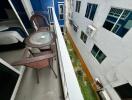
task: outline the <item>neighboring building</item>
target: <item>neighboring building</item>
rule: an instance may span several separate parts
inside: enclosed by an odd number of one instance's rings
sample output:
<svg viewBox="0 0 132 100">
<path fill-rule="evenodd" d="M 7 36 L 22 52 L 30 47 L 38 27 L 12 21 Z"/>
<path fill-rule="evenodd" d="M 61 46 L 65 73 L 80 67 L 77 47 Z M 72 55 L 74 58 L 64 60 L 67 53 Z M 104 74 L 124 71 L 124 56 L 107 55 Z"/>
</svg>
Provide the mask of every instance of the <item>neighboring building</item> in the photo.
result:
<svg viewBox="0 0 132 100">
<path fill-rule="evenodd" d="M 62 34 L 64 31 L 64 0 L 54 0 L 54 6 L 57 17 L 61 28 Z"/>
<path fill-rule="evenodd" d="M 50 18 L 48 18 L 51 24 L 53 21 L 53 17 L 51 13 L 50 14 L 51 10 L 51 7 L 54 7 L 55 9 L 56 14 L 61 28 L 63 34 L 64 26 L 64 0 L 30 0 L 34 11 L 36 12 L 40 12 L 44 14 L 46 16 Z M 48 16 L 49 15 L 51 16 Z"/>
<path fill-rule="evenodd" d="M 130 0 L 67 0 L 65 4 L 66 4 L 66 27 L 68 32 L 72 38 L 80 53 L 83 58 L 84 61 L 94 80 L 98 78 L 109 95 L 112 100 L 119 100 L 121 99 L 132 98 L 132 44 L 131 46 L 132 40 L 132 1 Z"/>
</svg>

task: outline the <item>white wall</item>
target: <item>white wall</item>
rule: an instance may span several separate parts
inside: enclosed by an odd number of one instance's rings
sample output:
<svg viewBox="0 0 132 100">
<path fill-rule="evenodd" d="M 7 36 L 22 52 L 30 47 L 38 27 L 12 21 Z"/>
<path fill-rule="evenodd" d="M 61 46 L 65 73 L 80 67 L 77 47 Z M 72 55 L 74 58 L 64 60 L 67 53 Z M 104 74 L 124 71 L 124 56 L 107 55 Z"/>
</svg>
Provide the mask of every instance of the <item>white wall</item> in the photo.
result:
<svg viewBox="0 0 132 100">
<path fill-rule="evenodd" d="M 124 84 L 127 82 L 132 82 L 132 78 L 127 78 L 132 70 L 132 62 L 126 63 L 128 62 L 122 64 L 123 61 L 124 63 L 126 59 L 130 59 L 131 56 L 132 58 L 132 44 L 131 46 L 132 40 L 132 29 L 122 38 L 111 32 L 102 27 L 109 12 L 111 7 L 116 7 L 128 9 L 132 9 L 132 1 L 130 0 L 83 0 L 83 2 L 81 2 L 81 6 L 80 11 L 79 13 L 75 12 L 75 5 L 76 0 L 74 0 L 74 8 L 73 19 L 79 27 L 79 29 L 77 33 L 74 32 L 70 26 L 70 25 L 67 24 L 68 28 L 71 32 L 70 32 L 73 39 L 79 49 L 82 56 L 83 56 L 84 60 L 88 67 L 94 78 L 96 77 L 100 77 L 105 84 L 103 85 L 109 85 L 112 87 L 118 86 L 119 85 Z M 80 38 L 81 32 L 83 29 L 84 33 L 86 29 L 89 24 L 94 25 L 97 29 L 96 33 L 93 39 L 88 38 L 87 42 L 85 45 Z M 95 43 L 103 52 L 107 57 L 106 58 L 100 65 L 97 60 L 92 56 L 91 51 L 92 48 Z M 85 15 L 87 4 L 88 2 L 98 4 L 97 10 L 95 14 L 94 20 L 92 21 L 84 17 Z M 126 65 L 128 69 L 129 70 L 125 70 L 125 74 L 125 75 L 121 73 L 123 72 Z M 125 66 L 124 67 L 120 67 L 119 65 Z M 131 71 L 128 73 L 126 72 Z"/>
<path fill-rule="evenodd" d="M 21 0 L 27 14 L 29 19 L 30 19 L 30 18 L 34 12 L 31 4 L 30 0 Z"/>
</svg>

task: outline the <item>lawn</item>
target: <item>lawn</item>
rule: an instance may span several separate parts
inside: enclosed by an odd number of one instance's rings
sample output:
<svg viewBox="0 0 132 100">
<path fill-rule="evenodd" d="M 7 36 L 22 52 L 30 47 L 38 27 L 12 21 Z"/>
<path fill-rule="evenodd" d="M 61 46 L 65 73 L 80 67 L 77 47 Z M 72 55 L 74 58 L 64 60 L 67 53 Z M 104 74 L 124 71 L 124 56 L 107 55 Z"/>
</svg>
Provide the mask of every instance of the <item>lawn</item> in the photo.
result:
<svg viewBox="0 0 132 100">
<path fill-rule="evenodd" d="M 80 87 L 82 93 L 84 98 L 84 100 L 99 100 L 97 98 L 97 94 L 96 93 L 92 88 L 91 84 L 90 83 L 87 79 L 85 80 L 86 75 L 81 66 L 80 60 L 78 56 L 76 54 L 73 48 L 72 47 L 71 43 L 70 42 L 67 37 L 65 39 L 67 47 L 71 60 L 76 74 Z"/>
<path fill-rule="evenodd" d="M 96 94 L 91 87 L 91 85 L 88 81 L 84 81 L 82 76 L 81 78 L 79 75 L 77 75 L 78 81 L 81 88 L 82 93 L 84 98 L 84 100 L 97 100 Z"/>
</svg>

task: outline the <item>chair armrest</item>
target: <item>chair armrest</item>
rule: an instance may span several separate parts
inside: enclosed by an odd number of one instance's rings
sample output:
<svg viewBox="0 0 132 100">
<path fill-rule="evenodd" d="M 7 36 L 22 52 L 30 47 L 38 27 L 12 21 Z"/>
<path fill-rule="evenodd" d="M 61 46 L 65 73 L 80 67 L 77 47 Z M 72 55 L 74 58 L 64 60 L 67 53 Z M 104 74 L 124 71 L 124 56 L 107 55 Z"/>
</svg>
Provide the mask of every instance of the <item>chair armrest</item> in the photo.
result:
<svg viewBox="0 0 132 100">
<path fill-rule="evenodd" d="M 50 53 L 52 54 L 47 54 L 39 56 L 28 58 L 23 59 L 15 62 L 10 65 L 16 66 L 19 65 L 23 65 L 34 62 L 39 61 L 46 59 L 49 59 L 54 57 L 54 54 Z"/>
</svg>

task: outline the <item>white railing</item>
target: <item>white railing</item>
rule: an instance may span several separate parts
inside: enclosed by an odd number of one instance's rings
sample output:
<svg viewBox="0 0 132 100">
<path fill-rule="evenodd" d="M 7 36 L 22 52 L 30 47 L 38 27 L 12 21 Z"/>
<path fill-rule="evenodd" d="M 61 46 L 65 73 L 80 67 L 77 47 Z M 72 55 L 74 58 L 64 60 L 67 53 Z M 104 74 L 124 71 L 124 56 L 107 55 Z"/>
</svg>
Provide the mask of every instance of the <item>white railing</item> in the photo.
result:
<svg viewBox="0 0 132 100">
<path fill-rule="evenodd" d="M 70 58 L 65 42 L 63 37 L 62 34 L 57 18 L 55 13 L 54 8 L 52 8 L 54 23 L 54 25 L 55 29 L 54 27 L 57 36 L 57 40 L 56 40 L 57 42 L 58 56 L 60 68 L 62 83 L 64 92 L 65 100 L 84 100 L 80 89 L 79 84 L 77 80 L 77 78 L 74 71 Z"/>
</svg>

